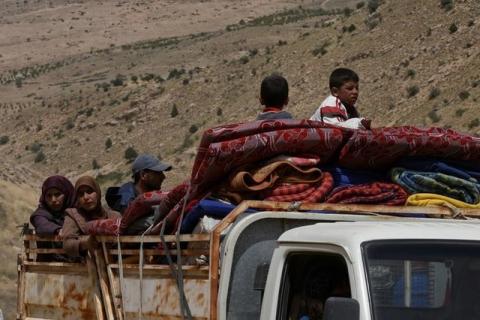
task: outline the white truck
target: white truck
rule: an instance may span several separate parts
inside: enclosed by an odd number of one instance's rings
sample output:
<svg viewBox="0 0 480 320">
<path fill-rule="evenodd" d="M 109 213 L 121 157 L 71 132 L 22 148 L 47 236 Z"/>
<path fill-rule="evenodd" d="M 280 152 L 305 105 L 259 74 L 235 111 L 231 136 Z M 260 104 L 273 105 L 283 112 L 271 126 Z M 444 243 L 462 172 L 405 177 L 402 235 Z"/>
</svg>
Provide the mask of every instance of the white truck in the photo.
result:
<svg viewBox="0 0 480 320">
<path fill-rule="evenodd" d="M 63 249 L 45 249 L 38 243 L 59 240 L 55 238 L 40 238 L 34 235 L 25 235 L 25 249 L 18 259 L 19 278 L 17 319 L 276 319 L 344 319 L 378 320 L 385 319 L 480 319 L 480 305 L 475 301 L 480 291 L 480 221 L 474 218 L 480 216 L 480 210 L 439 207 L 397 207 L 372 205 L 298 204 L 257 201 L 244 201 L 207 233 L 166 236 L 148 236 L 96 237 L 102 245 L 82 262 L 49 262 L 49 255 L 63 253 Z M 255 213 L 245 212 L 250 208 L 257 209 Z"/>
</svg>

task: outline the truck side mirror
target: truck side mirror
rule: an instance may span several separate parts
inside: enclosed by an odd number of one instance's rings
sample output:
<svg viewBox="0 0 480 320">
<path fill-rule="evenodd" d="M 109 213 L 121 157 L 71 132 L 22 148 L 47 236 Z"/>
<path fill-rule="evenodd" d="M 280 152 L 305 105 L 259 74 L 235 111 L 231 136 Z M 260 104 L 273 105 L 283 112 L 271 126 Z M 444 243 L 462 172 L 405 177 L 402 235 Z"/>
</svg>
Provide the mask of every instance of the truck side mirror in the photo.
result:
<svg viewBox="0 0 480 320">
<path fill-rule="evenodd" d="M 357 300 L 350 298 L 331 297 L 327 299 L 325 304 L 323 320 L 358 320 L 360 316 L 359 304 Z"/>
</svg>

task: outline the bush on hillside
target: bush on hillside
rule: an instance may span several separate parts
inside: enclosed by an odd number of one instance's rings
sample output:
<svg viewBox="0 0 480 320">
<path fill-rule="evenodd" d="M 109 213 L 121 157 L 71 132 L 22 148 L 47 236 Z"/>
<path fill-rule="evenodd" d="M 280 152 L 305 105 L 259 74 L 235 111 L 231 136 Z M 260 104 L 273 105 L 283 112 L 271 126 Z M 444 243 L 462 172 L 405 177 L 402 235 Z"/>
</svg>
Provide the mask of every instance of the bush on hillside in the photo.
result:
<svg viewBox="0 0 480 320">
<path fill-rule="evenodd" d="M 435 98 L 440 95 L 441 91 L 437 88 L 435 87 L 431 89 L 429 95 L 429 99 L 431 100 Z"/>
<path fill-rule="evenodd" d="M 378 8 L 380 4 L 379 0 L 369 0 L 367 4 L 367 7 L 369 11 L 369 13 L 374 13 Z"/>
<path fill-rule="evenodd" d="M 3 135 L 5 136 L 1 136 L 0 139 L 0 145 L 6 145 L 4 144 L 8 143 L 9 139 L 9 136 Z"/>
<path fill-rule="evenodd" d="M 416 85 L 412 85 L 414 86 L 409 86 L 407 89 L 407 93 L 408 97 L 412 97 L 416 95 L 419 91 L 419 87 Z"/>
<path fill-rule="evenodd" d="M 445 9 L 447 11 L 451 10 L 452 8 L 453 10 L 454 3 L 453 5 L 453 0 L 440 0 L 440 4 L 441 8 Z"/>
<path fill-rule="evenodd" d="M 453 34 L 454 33 L 458 30 L 458 28 L 456 24 L 454 23 L 452 23 L 449 28 L 449 32 Z"/>
<path fill-rule="evenodd" d="M 172 118 L 176 117 L 179 114 L 176 104 L 173 104 L 172 109 L 170 114 Z"/>
<path fill-rule="evenodd" d="M 124 157 L 128 162 L 133 162 L 138 155 L 137 151 L 132 147 L 129 147 L 125 150 Z"/>
<path fill-rule="evenodd" d="M 35 164 L 36 163 L 43 162 L 45 159 L 46 158 L 44 152 L 40 150 L 36 155 L 34 159 Z"/>
<path fill-rule="evenodd" d="M 111 138 L 107 138 L 107 140 L 105 142 L 105 148 L 108 149 L 112 147 L 112 142 Z"/>
<path fill-rule="evenodd" d="M 471 94 L 467 91 L 461 91 L 458 95 L 459 97 L 462 101 L 467 99 L 470 95 Z"/>
</svg>

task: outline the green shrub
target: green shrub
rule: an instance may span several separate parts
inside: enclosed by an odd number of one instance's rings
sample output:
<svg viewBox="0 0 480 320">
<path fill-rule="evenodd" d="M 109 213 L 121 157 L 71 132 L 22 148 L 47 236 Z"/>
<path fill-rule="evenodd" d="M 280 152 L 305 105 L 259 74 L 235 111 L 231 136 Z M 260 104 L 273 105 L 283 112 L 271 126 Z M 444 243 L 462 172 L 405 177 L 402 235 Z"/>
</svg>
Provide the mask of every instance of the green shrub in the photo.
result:
<svg viewBox="0 0 480 320">
<path fill-rule="evenodd" d="M 356 7 L 358 9 L 360 9 L 364 7 L 365 3 L 363 1 L 358 3 L 357 2 Z"/>
<path fill-rule="evenodd" d="M 431 119 L 432 123 L 436 123 L 440 121 L 441 119 L 441 117 L 437 114 L 435 110 L 431 110 L 428 114 L 428 117 Z"/>
<path fill-rule="evenodd" d="M 416 71 L 412 69 L 408 69 L 406 74 L 407 75 L 405 76 L 413 79 L 415 77 L 416 73 Z"/>
<path fill-rule="evenodd" d="M 29 146 L 27 146 L 27 149 L 31 151 L 32 152 L 36 153 L 40 151 L 42 147 L 41 143 L 35 142 L 33 143 Z"/>
<path fill-rule="evenodd" d="M 171 70 L 170 71 L 167 79 L 169 80 L 172 79 L 177 79 L 182 75 L 185 73 L 185 69 L 177 69 L 175 68 Z"/>
<path fill-rule="evenodd" d="M 312 50 L 312 54 L 315 56 L 321 55 L 321 56 L 325 55 L 328 52 L 326 48 L 328 47 L 329 43 L 328 41 L 323 42 L 323 43 Z"/>
<path fill-rule="evenodd" d="M 378 9 L 379 5 L 380 5 L 379 0 L 369 0 L 367 4 L 367 6 L 369 13 L 373 13 Z"/>
<path fill-rule="evenodd" d="M 193 134 L 194 133 L 197 131 L 198 131 L 198 127 L 194 124 L 192 124 L 189 129 L 189 132 Z"/>
<path fill-rule="evenodd" d="M 470 95 L 471 94 L 467 91 L 461 91 L 458 95 L 459 97 L 462 101 L 467 99 Z"/>
<path fill-rule="evenodd" d="M 8 143 L 9 141 L 9 136 L 3 135 L 5 136 L 1 136 L 0 139 L 0 145 L 4 145 Z"/>
<path fill-rule="evenodd" d="M 111 138 L 107 138 L 107 140 L 105 142 L 105 148 L 108 149 L 112 147 L 112 142 Z"/>
<path fill-rule="evenodd" d="M 348 26 L 343 26 L 342 28 L 342 32 L 348 32 L 350 33 L 356 30 L 356 26 L 353 24 L 351 24 L 351 25 L 347 27 Z"/>
<path fill-rule="evenodd" d="M 453 0 L 440 0 L 440 4 L 441 8 L 445 9 L 447 11 L 451 10 L 452 8 L 453 10 Z"/>
<path fill-rule="evenodd" d="M 172 109 L 170 114 L 172 118 L 176 117 L 179 114 L 176 104 L 173 104 Z"/>
<path fill-rule="evenodd" d="M 110 81 L 113 86 L 122 86 L 124 82 L 125 78 L 123 75 L 119 74 L 115 78 Z"/>
<path fill-rule="evenodd" d="M 449 28 L 449 32 L 452 34 L 456 32 L 458 29 L 457 25 L 454 23 L 452 23 Z"/>
<path fill-rule="evenodd" d="M 480 120 L 477 118 L 475 118 L 475 119 L 471 121 L 468 125 L 469 129 L 472 129 L 479 126 L 480 124 Z"/>
<path fill-rule="evenodd" d="M 46 158 L 44 152 L 40 150 L 36 155 L 34 159 L 35 164 L 36 163 L 43 162 L 45 159 Z"/>
<path fill-rule="evenodd" d="M 65 124 L 65 128 L 68 130 L 72 129 L 73 127 L 74 129 L 74 122 L 72 118 L 68 118 Z"/>
<path fill-rule="evenodd" d="M 94 160 L 93 158 L 92 163 L 92 167 L 95 171 L 96 170 L 100 168 L 100 166 L 95 158 Z"/>
<path fill-rule="evenodd" d="M 411 86 L 410 85 L 407 89 L 407 93 L 408 97 L 412 97 L 419 93 L 419 87 L 415 85 Z"/>
<path fill-rule="evenodd" d="M 249 61 L 249 57 L 247 56 L 243 56 L 239 59 L 240 63 L 244 64 L 247 64 Z"/>
<path fill-rule="evenodd" d="M 437 88 L 435 87 L 431 89 L 429 95 L 429 99 L 431 100 L 435 98 L 440 95 L 441 91 Z"/>
<path fill-rule="evenodd" d="M 125 150 L 124 157 L 128 162 L 131 162 L 135 160 L 135 159 L 138 155 L 137 151 L 132 147 L 129 147 Z"/>
<path fill-rule="evenodd" d="M 460 117 L 464 114 L 467 109 L 463 108 L 460 108 L 455 111 L 455 115 L 458 117 Z"/>
<path fill-rule="evenodd" d="M 149 81 L 154 79 L 155 75 L 151 73 L 148 73 L 144 74 L 142 77 L 141 75 L 141 80 L 144 81 Z"/>
</svg>

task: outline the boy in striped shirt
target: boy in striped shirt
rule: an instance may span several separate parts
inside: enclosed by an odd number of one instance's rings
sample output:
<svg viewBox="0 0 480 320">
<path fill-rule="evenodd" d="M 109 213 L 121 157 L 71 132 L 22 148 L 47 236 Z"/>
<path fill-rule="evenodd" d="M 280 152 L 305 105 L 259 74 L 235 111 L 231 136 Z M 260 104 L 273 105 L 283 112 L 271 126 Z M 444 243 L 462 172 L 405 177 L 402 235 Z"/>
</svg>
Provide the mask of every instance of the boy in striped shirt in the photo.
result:
<svg viewBox="0 0 480 320">
<path fill-rule="evenodd" d="M 331 94 L 324 100 L 320 106 L 312 116 L 310 120 L 320 121 L 326 123 L 353 129 L 370 129 L 370 125 L 371 121 L 360 117 L 355 105 L 359 94 L 359 77 L 354 71 L 346 68 L 338 68 L 333 71 L 330 76 L 329 83 Z"/>
</svg>

